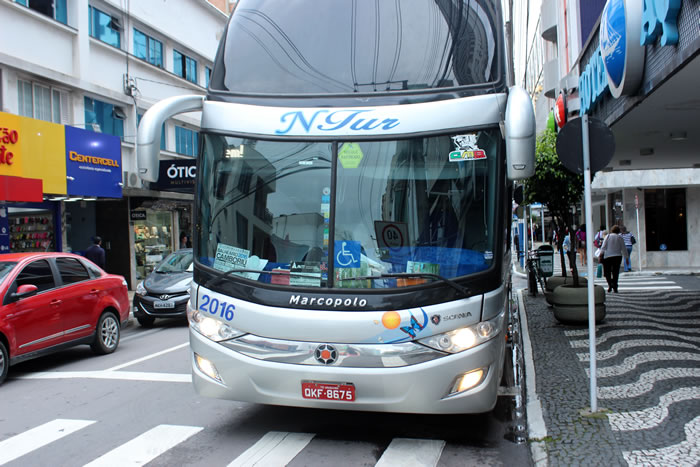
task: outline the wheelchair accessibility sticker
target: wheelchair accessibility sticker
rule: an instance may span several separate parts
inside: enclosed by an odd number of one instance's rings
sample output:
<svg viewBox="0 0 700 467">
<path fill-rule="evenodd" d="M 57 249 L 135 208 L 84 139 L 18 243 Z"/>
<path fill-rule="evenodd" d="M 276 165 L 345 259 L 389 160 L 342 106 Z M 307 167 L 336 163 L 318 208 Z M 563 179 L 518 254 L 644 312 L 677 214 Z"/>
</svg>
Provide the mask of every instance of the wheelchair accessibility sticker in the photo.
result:
<svg viewBox="0 0 700 467">
<path fill-rule="evenodd" d="M 361 246 L 360 242 L 356 241 L 340 240 L 342 241 L 335 241 L 335 250 L 334 267 L 339 268 L 361 268 Z"/>
</svg>

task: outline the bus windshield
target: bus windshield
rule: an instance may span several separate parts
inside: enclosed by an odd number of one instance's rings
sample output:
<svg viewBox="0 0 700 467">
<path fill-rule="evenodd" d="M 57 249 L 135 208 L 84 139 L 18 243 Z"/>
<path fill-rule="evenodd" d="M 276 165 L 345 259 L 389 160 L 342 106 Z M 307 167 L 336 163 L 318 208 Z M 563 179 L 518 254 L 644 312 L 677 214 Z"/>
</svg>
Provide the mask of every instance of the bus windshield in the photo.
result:
<svg viewBox="0 0 700 467">
<path fill-rule="evenodd" d="M 498 128 L 469 133 L 385 141 L 357 142 L 286 142 L 248 139 L 205 133 L 198 183 L 199 235 L 195 255 L 200 263 L 221 271 L 242 270 L 231 276 L 287 287 L 370 288 L 393 288 L 422 284 L 430 274 L 452 279 L 488 269 L 493 261 L 496 242 L 494 224 L 497 217 L 498 165 L 502 142 Z M 351 278 L 394 274 L 411 272 L 414 276 L 355 280 Z"/>
</svg>

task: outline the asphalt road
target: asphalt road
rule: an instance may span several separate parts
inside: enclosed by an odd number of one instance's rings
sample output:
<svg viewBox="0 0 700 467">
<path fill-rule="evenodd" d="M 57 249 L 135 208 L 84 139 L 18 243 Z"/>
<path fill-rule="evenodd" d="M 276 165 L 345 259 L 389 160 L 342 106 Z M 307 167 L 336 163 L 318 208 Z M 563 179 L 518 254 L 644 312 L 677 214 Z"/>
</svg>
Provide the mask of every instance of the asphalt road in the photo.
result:
<svg viewBox="0 0 700 467">
<path fill-rule="evenodd" d="M 433 416 L 330 411 L 267 406 L 208 399 L 198 396 L 191 385 L 187 326 L 183 323 L 158 321 L 152 330 L 133 325 L 123 330 L 119 349 L 111 355 L 96 357 L 86 345 L 12 367 L 8 379 L 0 389 L 0 465 L 22 466 L 133 465 L 173 466 L 264 465 L 316 466 L 331 465 L 356 466 L 388 465 L 408 466 L 530 465 L 529 447 L 524 441 L 524 422 L 516 417 L 516 396 L 502 395 L 493 413 L 469 416 Z"/>
</svg>

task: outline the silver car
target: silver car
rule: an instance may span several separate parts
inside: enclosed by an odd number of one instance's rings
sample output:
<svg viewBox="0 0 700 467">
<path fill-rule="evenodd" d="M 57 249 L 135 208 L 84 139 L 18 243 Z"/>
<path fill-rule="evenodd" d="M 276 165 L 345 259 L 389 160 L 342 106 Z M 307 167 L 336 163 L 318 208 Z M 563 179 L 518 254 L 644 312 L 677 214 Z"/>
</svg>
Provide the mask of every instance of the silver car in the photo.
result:
<svg viewBox="0 0 700 467">
<path fill-rule="evenodd" d="M 145 327 L 152 326 L 156 318 L 175 318 L 186 319 L 187 303 L 190 297 L 190 286 L 193 275 L 193 252 L 192 248 L 179 250 L 167 256 L 163 261 L 159 263 L 150 275 L 137 286 L 133 301 L 133 313 L 139 324 Z"/>
</svg>

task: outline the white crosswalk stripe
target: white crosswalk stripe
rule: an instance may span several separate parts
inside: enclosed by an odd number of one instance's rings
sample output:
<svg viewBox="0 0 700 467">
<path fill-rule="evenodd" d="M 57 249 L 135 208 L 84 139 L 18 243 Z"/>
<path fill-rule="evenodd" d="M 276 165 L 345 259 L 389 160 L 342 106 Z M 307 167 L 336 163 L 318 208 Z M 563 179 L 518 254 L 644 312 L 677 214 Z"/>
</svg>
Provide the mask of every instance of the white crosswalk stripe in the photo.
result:
<svg viewBox="0 0 700 467">
<path fill-rule="evenodd" d="M 231 467 L 250 467 L 257 466 L 282 467 L 289 463 L 313 438 L 315 434 L 301 433 L 275 432 L 273 431 L 266 434 L 255 444 L 228 465 Z"/>
<path fill-rule="evenodd" d="M 96 421 L 84 420 L 56 419 L 0 442 L 0 465 L 3 465 L 20 457 L 73 433 L 94 423 Z"/>
<path fill-rule="evenodd" d="M 86 464 L 86 467 L 119 466 L 143 466 L 187 440 L 205 428 L 196 426 L 160 424 L 154 427 L 115 448 Z M 271 431 L 262 436 L 259 440 L 228 464 L 231 467 L 250 467 L 255 466 L 282 467 L 288 464 L 307 447 L 316 434 Z M 0 466 L 16 460 L 36 450 L 46 447 L 56 441 L 97 422 L 89 420 L 56 419 L 4 440 L 0 441 Z M 375 465 L 381 467 L 432 467 L 437 466 L 446 442 L 442 440 L 394 438 Z"/>
<path fill-rule="evenodd" d="M 176 445 L 202 430 L 202 427 L 171 425 L 159 425 L 91 462 L 85 465 L 90 467 L 131 466 L 141 466 L 149 462 Z"/>
<path fill-rule="evenodd" d="M 390 444 L 377 463 L 375 467 L 411 467 L 436 466 L 445 445 L 445 441 L 439 440 L 413 439 L 399 438 L 395 438 Z"/>
</svg>

